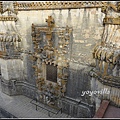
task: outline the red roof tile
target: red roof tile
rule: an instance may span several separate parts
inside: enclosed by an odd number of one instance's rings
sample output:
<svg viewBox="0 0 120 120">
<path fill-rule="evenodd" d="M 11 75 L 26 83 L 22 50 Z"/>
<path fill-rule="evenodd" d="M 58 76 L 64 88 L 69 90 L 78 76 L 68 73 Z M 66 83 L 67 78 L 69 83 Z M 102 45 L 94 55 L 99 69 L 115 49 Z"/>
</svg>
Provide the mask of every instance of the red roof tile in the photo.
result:
<svg viewBox="0 0 120 120">
<path fill-rule="evenodd" d="M 99 108 L 94 116 L 94 118 L 102 118 L 103 117 L 106 110 L 109 104 L 109 101 L 105 100 L 103 100 Z"/>
</svg>

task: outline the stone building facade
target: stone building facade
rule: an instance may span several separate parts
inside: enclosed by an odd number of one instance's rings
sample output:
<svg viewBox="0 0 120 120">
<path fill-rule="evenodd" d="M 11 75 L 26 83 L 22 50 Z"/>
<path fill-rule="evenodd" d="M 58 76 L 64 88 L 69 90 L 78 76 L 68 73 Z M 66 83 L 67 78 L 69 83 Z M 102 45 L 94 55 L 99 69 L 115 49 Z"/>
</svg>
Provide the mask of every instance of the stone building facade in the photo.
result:
<svg viewBox="0 0 120 120">
<path fill-rule="evenodd" d="M 42 102 L 49 105 L 50 104 L 59 108 L 62 108 L 62 111 L 74 117 L 83 118 L 90 117 L 94 117 L 95 111 L 100 107 L 101 100 L 106 99 L 110 100 L 112 104 L 120 106 L 120 96 L 119 69 L 119 27 L 120 23 L 119 12 L 119 3 L 109 2 L 103 2 L 101 1 L 97 2 L 93 1 L 89 2 L 29 2 L 9 2 L 0 2 L 0 27 L 1 25 L 0 34 L 0 53 L 1 83 L 3 92 L 9 95 L 24 95 Z M 106 93 L 96 94 L 95 91 L 99 91 L 103 89 L 111 92 L 108 94 Z M 90 90 L 94 92 L 93 94 L 90 94 Z M 114 56 L 111 59 L 111 54 Z"/>
</svg>

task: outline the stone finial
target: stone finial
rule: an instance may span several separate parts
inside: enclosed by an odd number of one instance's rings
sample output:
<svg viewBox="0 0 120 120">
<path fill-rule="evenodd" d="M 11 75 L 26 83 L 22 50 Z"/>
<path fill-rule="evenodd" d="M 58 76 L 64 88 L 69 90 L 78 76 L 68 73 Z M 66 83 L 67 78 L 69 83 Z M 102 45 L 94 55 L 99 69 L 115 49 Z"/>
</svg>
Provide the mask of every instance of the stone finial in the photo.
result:
<svg viewBox="0 0 120 120">
<path fill-rule="evenodd" d="M 47 24 L 48 22 L 48 27 L 53 27 L 55 22 L 53 18 L 51 17 L 53 16 L 48 16 L 48 19 L 46 19 Z"/>
</svg>

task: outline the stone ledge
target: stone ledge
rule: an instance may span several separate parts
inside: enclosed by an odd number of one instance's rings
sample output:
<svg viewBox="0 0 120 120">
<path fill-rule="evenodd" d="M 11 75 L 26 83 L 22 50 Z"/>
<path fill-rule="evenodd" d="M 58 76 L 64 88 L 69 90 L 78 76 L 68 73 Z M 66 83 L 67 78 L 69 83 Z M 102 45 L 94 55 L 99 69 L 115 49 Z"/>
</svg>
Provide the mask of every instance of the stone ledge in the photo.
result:
<svg viewBox="0 0 120 120">
<path fill-rule="evenodd" d="M 91 71 L 90 74 L 92 77 L 98 78 L 98 82 L 99 80 L 102 84 L 106 85 L 117 88 L 120 88 L 120 80 L 119 82 L 120 78 L 120 77 L 110 76 L 111 75 L 107 76 L 104 76 L 103 78 L 102 73 L 95 71 Z"/>
</svg>

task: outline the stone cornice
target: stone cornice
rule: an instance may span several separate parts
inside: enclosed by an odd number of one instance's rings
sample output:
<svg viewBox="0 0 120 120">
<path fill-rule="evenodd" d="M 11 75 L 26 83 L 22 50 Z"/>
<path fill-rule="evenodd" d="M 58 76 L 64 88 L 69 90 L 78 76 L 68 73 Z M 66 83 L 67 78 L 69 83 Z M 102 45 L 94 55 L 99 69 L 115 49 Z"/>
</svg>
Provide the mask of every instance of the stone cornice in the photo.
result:
<svg viewBox="0 0 120 120">
<path fill-rule="evenodd" d="M 33 10 L 42 10 L 57 9 L 72 9 L 87 8 L 99 8 L 103 6 L 106 6 L 107 4 L 107 2 L 97 1 L 90 1 L 88 2 L 21 2 L 23 3 L 19 2 L 14 2 L 14 8 L 16 11 L 20 11 Z"/>
</svg>

